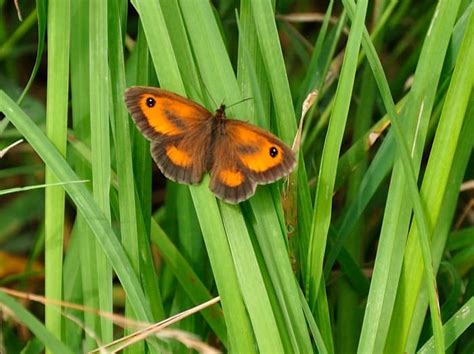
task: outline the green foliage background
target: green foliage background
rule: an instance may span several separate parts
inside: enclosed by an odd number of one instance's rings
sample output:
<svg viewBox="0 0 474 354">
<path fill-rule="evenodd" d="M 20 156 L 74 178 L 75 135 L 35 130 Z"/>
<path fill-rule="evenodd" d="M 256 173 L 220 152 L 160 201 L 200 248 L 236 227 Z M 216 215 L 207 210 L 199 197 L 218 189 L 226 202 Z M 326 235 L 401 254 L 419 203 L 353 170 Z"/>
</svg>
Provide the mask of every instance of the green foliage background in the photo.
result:
<svg viewBox="0 0 474 354">
<path fill-rule="evenodd" d="M 474 232 L 472 222 L 472 196 L 474 124 L 473 87 L 474 29 L 473 2 L 464 0 L 414 1 L 287 1 L 229 1 L 166 0 L 104 1 L 36 0 L 36 4 L 19 2 L 25 20 L 19 23 L 13 2 L 0 1 L 0 110 L 4 116 L 0 124 L 0 149 L 22 138 L 27 142 L 10 149 L 0 161 L 0 245 L 6 254 L 24 256 L 25 267 L 13 273 L 3 272 L 2 287 L 43 294 L 47 299 L 71 302 L 108 312 L 122 312 L 129 318 L 152 324 L 220 295 L 220 303 L 172 325 L 221 350 L 246 353 L 308 352 L 335 353 L 472 352 Z M 253 98 L 230 108 L 227 115 L 270 129 L 290 145 L 297 131 L 303 103 L 309 92 L 317 91 L 317 100 L 306 117 L 297 170 L 284 182 L 258 187 L 254 198 L 235 206 L 216 200 L 208 188 L 208 176 L 200 186 L 188 187 L 165 181 L 152 165 L 148 142 L 136 131 L 123 103 L 124 88 L 134 85 L 160 86 L 198 101 L 213 111 L 216 101 L 230 104 L 248 97 Z M 64 310 L 50 303 L 43 312 L 0 291 L 0 304 L 11 313 L 3 325 L 0 347 L 8 352 L 87 352 L 135 330 L 115 327 L 111 320 L 86 311 Z M 128 347 L 126 352 L 189 352 L 182 340 L 159 335 Z M 25 339 L 13 330 L 17 322 L 32 331 Z M 44 283 L 34 262 L 44 263 Z"/>
</svg>

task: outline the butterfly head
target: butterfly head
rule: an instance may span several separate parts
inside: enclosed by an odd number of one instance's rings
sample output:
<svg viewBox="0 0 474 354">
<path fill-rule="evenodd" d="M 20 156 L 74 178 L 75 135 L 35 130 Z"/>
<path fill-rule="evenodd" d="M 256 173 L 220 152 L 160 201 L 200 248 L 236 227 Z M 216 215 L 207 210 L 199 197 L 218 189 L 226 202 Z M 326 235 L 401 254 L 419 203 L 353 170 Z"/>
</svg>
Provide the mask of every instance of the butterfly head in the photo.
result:
<svg viewBox="0 0 474 354">
<path fill-rule="evenodd" d="M 217 110 L 216 109 L 215 115 L 214 115 L 216 119 L 225 119 L 226 117 L 225 112 L 226 106 L 225 104 L 221 104 Z"/>
</svg>

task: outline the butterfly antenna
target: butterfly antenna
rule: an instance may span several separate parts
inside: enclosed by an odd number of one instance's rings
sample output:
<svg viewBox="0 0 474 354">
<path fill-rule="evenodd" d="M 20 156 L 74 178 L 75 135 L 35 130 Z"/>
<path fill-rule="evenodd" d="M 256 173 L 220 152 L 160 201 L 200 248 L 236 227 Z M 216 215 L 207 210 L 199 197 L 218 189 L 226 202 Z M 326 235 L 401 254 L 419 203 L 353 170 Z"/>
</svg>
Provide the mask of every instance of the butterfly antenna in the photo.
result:
<svg viewBox="0 0 474 354">
<path fill-rule="evenodd" d="M 246 101 L 251 100 L 254 98 L 252 97 L 247 97 L 228 106 L 226 107 L 228 108 L 232 107 L 238 104 L 242 103 Z"/>
</svg>

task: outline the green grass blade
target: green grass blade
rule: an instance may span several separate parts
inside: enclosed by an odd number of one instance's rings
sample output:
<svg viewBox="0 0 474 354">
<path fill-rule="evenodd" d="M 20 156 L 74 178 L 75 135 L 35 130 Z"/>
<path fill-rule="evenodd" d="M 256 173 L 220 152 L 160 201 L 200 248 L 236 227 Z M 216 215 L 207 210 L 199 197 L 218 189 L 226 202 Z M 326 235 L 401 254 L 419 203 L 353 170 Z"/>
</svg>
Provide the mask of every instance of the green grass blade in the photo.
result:
<svg viewBox="0 0 474 354">
<path fill-rule="evenodd" d="M 35 78 L 41 63 L 43 51 L 44 51 L 46 33 L 47 17 L 47 4 L 46 0 L 37 0 L 36 5 L 38 28 L 38 44 L 35 62 L 29 79 L 18 101 L 17 101 L 20 105 L 21 103 L 31 87 Z"/>
<path fill-rule="evenodd" d="M 61 186 L 65 184 L 66 183 L 60 182 L 55 182 L 57 183 L 49 184 L 42 184 L 27 186 L 21 187 L 17 187 L 0 190 L 0 196 L 12 193 L 16 193 L 26 191 L 37 189 L 41 189 L 46 187 Z M 86 180 L 78 180 L 80 181 L 68 182 L 69 183 L 82 183 L 89 182 Z"/>
<path fill-rule="evenodd" d="M 474 323 L 474 299 L 472 296 L 469 301 L 462 306 L 445 324 L 443 327 L 444 332 L 446 349 L 458 339 L 464 332 L 468 330 L 470 326 Z M 433 338 L 432 338 L 424 344 L 417 352 L 419 354 L 427 354 L 436 353 L 435 342 Z"/>
<path fill-rule="evenodd" d="M 357 64 L 357 58 L 362 36 L 364 22 L 367 6 L 367 1 L 360 1 L 357 5 L 356 15 L 353 21 L 341 72 L 341 76 L 338 86 L 334 105 L 325 142 L 316 191 L 315 204 L 308 255 L 307 267 L 308 271 L 305 279 L 306 295 L 308 297 L 310 306 L 314 311 L 322 277 L 323 259 L 326 247 L 327 237 L 331 216 L 332 195 L 336 176 L 337 165 L 335 162 L 338 158 L 347 117 Z"/>
<path fill-rule="evenodd" d="M 109 192 L 111 178 L 110 173 L 110 165 L 109 106 L 109 93 L 110 81 L 108 65 L 107 1 L 89 1 L 89 88 L 90 96 L 92 171 L 92 177 L 93 195 L 99 207 L 109 223 L 111 219 Z M 97 291 L 100 308 L 106 311 L 113 311 L 112 294 L 112 273 L 110 264 L 100 248 L 91 244 L 91 251 L 95 253 L 95 257 L 97 280 Z M 100 333 L 105 343 L 113 340 L 113 329 L 111 320 L 100 318 Z"/>
<path fill-rule="evenodd" d="M 48 3 L 48 70 L 47 107 L 47 136 L 60 153 L 64 155 L 66 150 L 67 117 L 69 76 L 69 58 L 70 0 L 58 1 L 53 0 Z M 62 268 L 64 225 L 64 209 L 65 195 L 63 187 L 47 187 L 45 195 L 45 298 L 57 300 L 62 300 Z M 45 314 L 46 326 L 57 338 L 61 339 L 62 317 L 56 308 L 46 305 Z M 46 173 L 45 182 L 49 184 L 59 182 L 50 166 L 46 166 Z"/>
<path fill-rule="evenodd" d="M 68 151 L 72 158 L 74 169 L 79 176 L 92 180 L 90 161 L 90 110 L 89 87 L 89 75 L 83 75 L 89 71 L 89 1 L 71 2 L 71 25 L 75 30 L 71 32 L 71 104 L 73 128 L 75 137 L 74 142 L 69 147 Z M 82 300 L 83 305 L 93 308 L 99 308 L 98 297 L 89 294 L 97 294 L 98 283 L 95 268 L 96 257 L 95 252 L 91 248 L 95 246 L 94 237 L 84 218 L 83 214 L 79 212 L 76 218 L 74 226 L 74 233 L 81 236 L 75 238 L 68 248 L 65 261 L 64 287 L 65 291 L 64 298 L 68 301 Z M 67 321 L 65 328 L 65 337 L 69 345 L 80 345 L 73 342 L 77 332 L 77 326 Z M 99 322 L 97 317 L 90 313 L 83 313 L 84 326 L 95 329 L 99 327 Z M 83 146 L 87 144 L 89 159 L 87 163 L 77 158 L 73 148 L 78 145 Z M 72 273 L 70 264 L 76 262 L 80 260 L 79 284 L 74 283 L 76 279 Z M 96 344 L 92 338 L 86 336 L 82 346 L 86 351 L 95 348 Z M 79 292 L 73 292 L 78 288 Z"/>
</svg>

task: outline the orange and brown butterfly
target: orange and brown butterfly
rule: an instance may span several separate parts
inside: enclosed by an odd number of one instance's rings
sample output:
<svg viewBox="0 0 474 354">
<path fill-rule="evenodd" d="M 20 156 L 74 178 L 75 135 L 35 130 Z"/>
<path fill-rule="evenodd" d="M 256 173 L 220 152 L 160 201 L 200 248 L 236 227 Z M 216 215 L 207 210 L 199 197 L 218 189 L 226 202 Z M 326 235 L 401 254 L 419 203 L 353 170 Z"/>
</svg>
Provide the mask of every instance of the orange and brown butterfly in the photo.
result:
<svg viewBox="0 0 474 354">
<path fill-rule="evenodd" d="M 147 139 L 151 141 L 151 154 L 162 173 L 168 178 L 178 183 L 191 184 L 199 184 L 205 172 L 210 172 L 210 189 L 219 198 L 230 203 L 238 203 L 247 199 L 253 195 L 257 184 L 265 184 L 273 182 L 289 174 L 295 166 L 296 162 L 294 152 L 279 139 L 269 132 L 258 127 L 242 121 L 226 118 L 224 105 L 220 106 L 213 114 L 201 105 L 179 95 L 159 88 L 147 87 L 131 87 L 125 91 L 125 101 L 129 111 L 138 128 Z"/>
</svg>

